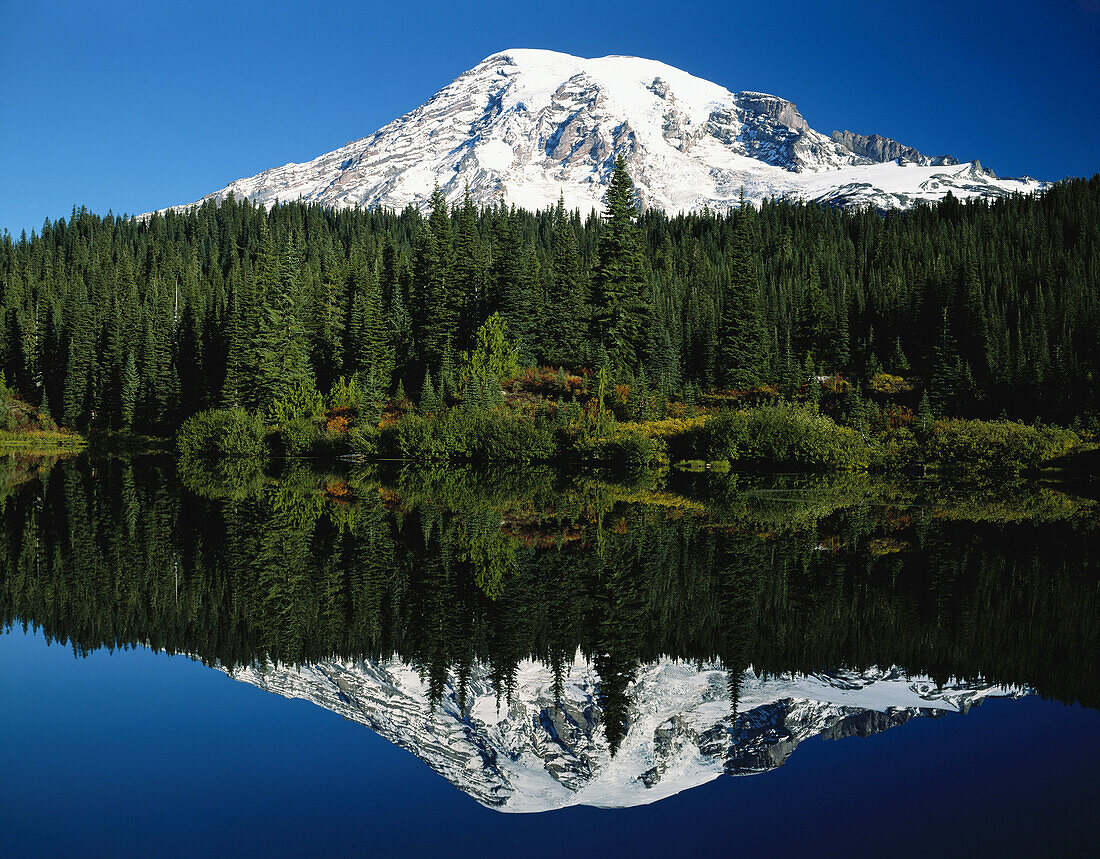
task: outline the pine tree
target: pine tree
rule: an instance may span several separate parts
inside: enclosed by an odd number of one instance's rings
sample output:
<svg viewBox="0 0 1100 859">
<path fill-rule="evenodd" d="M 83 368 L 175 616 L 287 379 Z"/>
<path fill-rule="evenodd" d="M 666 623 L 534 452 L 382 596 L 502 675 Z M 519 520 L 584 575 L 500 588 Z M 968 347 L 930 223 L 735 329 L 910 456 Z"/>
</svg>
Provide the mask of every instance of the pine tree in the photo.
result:
<svg viewBox="0 0 1100 859">
<path fill-rule="evenodd" d="M 132 429 L 139 388 L 139 378 L 136 363 L 132 353 L 129 353 L 126 358 L 121 380 L 121 425 L 124 430 L 128 431 Z"/>
<path fill-rule="evenodd" d="M 277 272 L 265 291 L 263 312 L 254 345 L 258 360 L 257 405 L 261 411 L 268 412 L 280 401 L 287 398 L 299 387 L 311 389 L 315 386 L 312 368 L 309 362 L 304 328 L 301 319 L 301 259 L 297 239 L 289 237 L 280 256 Z"/>
<path fill-rule="evenodd" d="M 355 292 L 349 329 L 349 367 L 364 378 L 375 378 L 387 390 L 394 370 L 394 346 L 389 328 L 383 315 L 381 285 L 372 265 L 364 262 L 356 277 Z"/>
<path fill-rule="evenodd" d="M 599 238 L 597 266 L 594 273 L 590 335 L 597 345 L 605 349 L 614 368 L 637 368 L 643 359 L 650 321 L 651 311 L 646 294 L 645 261 L 635 222 L 637 210 L 633 183 L 629 176 L 623 156 L 619 155 L 612 173 L 606 199 L 603 230 Z"/>
<path fill-rule="evenodd" d="M 477 228 L 477 209 L 472 203 L 467 185 L 456 226 L 453 276 L 457 315 L 454 345 L 456 349 L 466 349 L 471 345 L 484 300 L 484 256 Z"/>
<path fill-rule="evenodd" d="M 581 286 L 580 263 L 574 231 L 565 210 L 564 197 L 560 196 L 554 211 L 553 222 L 553 257 L 550 275 L 550 287 L 547 299 L 547 317 L 545 354 L 552 362 L 559 363 L 577 359 L 583 351 L 583 296 Z"/>
<path fill-rule="evenodd" d="M 84 426 L 89 418 L 89 386 L 95 362 L 94 348 L 95 344 L 94 328 L 92 324 L 92 311 L 87 299 L 83 283 L 77 286 L 69 304 L 68 314 L 73 326 L 73 334 L 69 344 L 68 361 L 66 366 L 62 407 L 63 421 L 67 426 Z"/>
<path fill-rule="evenodd" d="M 762 383 L 762 370 L 765 364 L 763 315 L 760 304 L 760 288 L 754 251 L 751 204 L 747 209 L 743 202 L 729 257 L 729 284 L 724 297 L 721 325 L 718 334 L 718 364 L 720 384 L 728 388 L 754 388 Z"/>
<path fill-rule="evenodd" d="M 430 370 L 426 370 L 421 388 L 419 402 L 419 407 L 422 412 L 426 413 L 438 407 L 438 396 L 435 388 L 433 385 Z"/>
<path fill-rule="evenodd" d="M 226 330 L 226 361 L 225 376 L 222 388 L 221 401 L 223 407 L 232 408 L 245 405 L 247 381 L 245 376 L 248 364 L 246 352 L 250 351 L 251 341 L 245 329 L 246 323 L 242 315 L 241 300 L 242 283 L 238 281 L 231 289 L 230 300 L 225 326 Z"/>
<path fill-rule="evenodd" d="M 493 255 L 491 268 L 492 292 L 484 312 L 489 315 L 497 312 L 505 322 L 511 336 L 523 344 L 527 338 L 531 318 L 530 297 L 527 291 L 526 253 L 515 211 L 509 211 L 502 198 L 496 213 L 494 225 Z"/>
</svg>

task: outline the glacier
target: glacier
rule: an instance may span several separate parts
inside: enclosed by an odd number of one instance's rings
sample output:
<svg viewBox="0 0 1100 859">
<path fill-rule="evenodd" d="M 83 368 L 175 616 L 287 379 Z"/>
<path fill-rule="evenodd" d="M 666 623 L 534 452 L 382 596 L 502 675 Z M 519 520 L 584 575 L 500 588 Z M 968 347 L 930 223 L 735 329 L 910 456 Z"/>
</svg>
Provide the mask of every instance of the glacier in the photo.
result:
<svg viewBox="0 0 1100 859">
<path fill-rule="evenodd" d="M 948 156 L 929 157 L 885 137 L 841 132 L 826 135 L 811 129 L 792 102 L 764 93 L 730 90 L 655 60 L 621 56 L 586 59 L 548 50 L 512 49 L 491 55 L 432 96 L 428 101 L 370 135 L 305 163 L 290 163 L 232 183 L 197 202 L 221 201 L 231 194 L 263 205 L 300 200 L 333 208 L 424 208 L 436 186 L 452 204 L 461 200 L 467 189 L 476 205 L 504 202 L 531 210 L 548 208 L 562 196 L 569 209 L 600 209 L 616 155 L 625 156 L 642 206 L 674 213 L 727 209 L 743 199 L 759 204 L 764 199 L 793 199 L 889 211 L 941 199 L 949 192 L 960 198 L 989 198 L 1040 191 L 1050 184 L 1030 178 L 1000 178 L 976 161 L 960 163 Z"/>
<path fill-rule="evenodd" d="M 965 711 L 987 697 L 1021 697 L 1029 690 L 976 682 L 939 685 L 927 677 L 908 676 L 898 668 L 841 669 L 809 675 L 759 676 L 750 669 L 741 672 L 736 713 L 730 699 L 729 673 L 720 662 L 691 663 L 665 658 L 640 666 L 630 687 L 627 731 L 614 755 L 602 729 L 598 674 L 579 652 L 556 691 L 553 670 L 534 660 L 520 662 L 511 694 L 500 698 L 488 667 L 475 665 L 461 690 L 452 674 L 438 703 L 430 700 L 427 684 L 414 668 L 397 657 L 379 662 L 340 659 L 299 666 L 260 664 L 223 670 L 235 679 L 287 698 L 309 701 L 368 728 L 412 754 L 484 806 L 505 812 L 539 812 L 576 805 L 610 808 L 648 804 L 701 785 L 723 775 L 761 774 L 782 765 L 800 743 L 812 737 L 836 738 L 874 734 L 912 719 Z"/>
</svg>

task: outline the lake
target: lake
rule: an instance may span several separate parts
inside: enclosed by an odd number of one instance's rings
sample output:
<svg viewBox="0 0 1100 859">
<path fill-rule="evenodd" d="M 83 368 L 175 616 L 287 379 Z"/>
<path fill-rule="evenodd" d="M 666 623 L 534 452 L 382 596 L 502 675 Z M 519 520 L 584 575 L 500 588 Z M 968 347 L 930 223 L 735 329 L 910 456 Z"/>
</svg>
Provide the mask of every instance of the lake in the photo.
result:
<svg viewBox="0 0 1100 859">
<path fill-rule="evenodd" d="M 901 853 L 1090 852 L 1097 845 L 1090 817 L 1100 798 L 1100 578 L 1097 501 L 1084 489 L 1025 481 L 955 484 L 840 476 L 682 473 L 627 482 L 549 471 L 284 466 L 276 477 L 244 462 L 177 466 L 170 458 L 85 456 L 55 464 L 12 458 L 2 473 L 0 692 L 0 852 L 7 854 L 328 853 L 500 855 L 573 848 L 639 855 L 799 849 Z"/>
</svg>

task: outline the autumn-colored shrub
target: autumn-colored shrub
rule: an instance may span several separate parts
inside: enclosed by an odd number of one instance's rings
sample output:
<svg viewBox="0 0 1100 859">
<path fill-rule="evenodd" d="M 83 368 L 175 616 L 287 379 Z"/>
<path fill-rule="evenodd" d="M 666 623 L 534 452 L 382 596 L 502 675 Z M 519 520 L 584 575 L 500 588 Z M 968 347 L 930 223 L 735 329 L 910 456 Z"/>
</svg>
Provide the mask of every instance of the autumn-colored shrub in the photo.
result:
<svg viewBox="0 0 1100 859">
<path fill-rule="evenodd" d="M 890 397 L 913 391 L 913 385 L 902 377 L 881 371 L 874 374 L 867 382 L 867 391 L 885 397 Z"/>
</svg>

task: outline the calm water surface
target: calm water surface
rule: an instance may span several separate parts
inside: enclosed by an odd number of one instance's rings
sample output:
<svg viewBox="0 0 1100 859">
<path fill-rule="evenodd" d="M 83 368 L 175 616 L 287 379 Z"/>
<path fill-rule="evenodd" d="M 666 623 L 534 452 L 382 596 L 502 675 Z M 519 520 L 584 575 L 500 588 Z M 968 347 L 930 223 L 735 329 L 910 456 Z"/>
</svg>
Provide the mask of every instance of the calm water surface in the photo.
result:
<svg viewBox="0 0 1100 859">
<path fill-rule="evenodd" d="M 298 468 L 275 477 L 241 467 L 213 469 L 154 460 L 83 460 L 41 470 L 13 461 L 4 481 L 0 586 L 0 852 L 6 855 L 234 852 L 507 855 L 556 849 L 658 855 L 759 849 L 958 854 L 1092 852 L 1097 843 L 1091 819 L 1099 798 L 1097 509 L 1090 499 L 1034 484 L 950 487 L 843 478 L 674 475 L 661 485 L 533 472 L 512 474 L 328 472 Z"/>
</svg>

